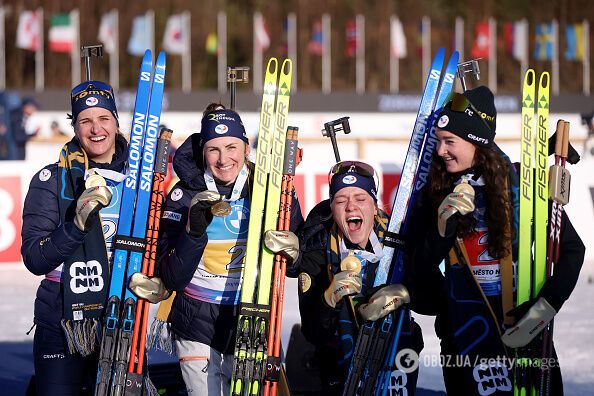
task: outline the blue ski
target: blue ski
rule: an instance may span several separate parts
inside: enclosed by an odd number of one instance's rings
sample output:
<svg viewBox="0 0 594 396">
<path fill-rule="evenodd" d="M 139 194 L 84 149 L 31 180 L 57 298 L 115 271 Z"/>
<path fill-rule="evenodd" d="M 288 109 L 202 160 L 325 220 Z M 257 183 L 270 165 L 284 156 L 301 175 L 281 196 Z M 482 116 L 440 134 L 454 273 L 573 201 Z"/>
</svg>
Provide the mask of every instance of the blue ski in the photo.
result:
<svg viewBox="0 0 594 396">
<path fill-rule="evenodd" d="M 417 168 L 413 190 L 408 203 L 408 209 L 414 208 L 415 203 L 421 189 L 425 186 L 432 161 L 432 157 L 437 145 L 436 128 L 434 124 L 435 118 L 441 111 L 447 98 L 453 89 L 459 57 L 459 53 L 457 51 L 452 54 L 449 60 L 444 73 L 435 105 L 428 122 L 429 128 L 420 157 L 420 161 Z M 406 320 L 411 321 L 407 307 L 403 307 L 398 314 L 398 321 L 390 343 L 379 379 L 376 385 L 376 395 L 386 396 L 391 377 L 399 378 L 399 374 L 392 375 L 392 371 L 395 370 L 394 364 L 396 354 L 399 349 L 400 336 L 402 333 L 403 322 Z M 401 282 L 403 278 L 404 260 L 404 251 L 401 249 L 397 249 L 390 284 Z M 410 216 L 411 210 L 408 210 L 402 227 L 403 231 L 401 234 L 406 234 L 408 222 Z"/>
<path fill-rule="evenodd" d="M 102 338 L 95 395 L 122 394 L 124 389 L 130 340 L 128 334 L 133 328 L 135 297 L 129 302 L 131 294 L 127 288 L 126 271 L 130 274 L 139 270 L 134 271 L 133 257 L 139 252 L 143 252 L 146 223 L 152 180 L 152 171 L 155 154 L 156 139 L 152 136 L 157 134 L 163 91 L 165 60 L 163 53 L 158 56 L 154 77 L 152 71 L 152 53 L 147 49 L 142 61 L 139 78 L 130 139 L 128 161 L 128 176 L 124 182 L 117 234 L 115 239 L 111 280 Z M 156 125 L 147 121 L 154 112 L 157 117 Z M 123 299 L 124 307 L 120 306 Z M 123 371 L 120 375 L 120 365 Z M 131 228 L 134 220 L 134 229 Z"/>
<path fill-rule="evenodd" d="M 108 301 L 103 326 L 102 339 L 100 352 L 95 395 L 108 395 L 112 364 L 115 353 L 120 312 L 120 300 L 122 293 L 128 253 L 128 249 L 116 249 L 113 254 L 113 262 Z M 145 131 L 144 124 L 133 124 L 130 135 L 128 159 L 128 175 L 124 183 L 118 223 L 117 236 L 129 236 L 131 232 L 135 197 L 137 188 L 137 179 L 140 168 L 140 161 Z M 141 65 L 134 110 L 134 118 L 144 118 L 148 109 L 152 68 L 152 53 L 147 50 L 144 55 Z"/>
<path fill-rule="evenodd" d="M 135 113 L 133 128 L 143 122 L 145 131 L 144 143 L 140 174 L 138 175 L 137 198 L 134 213 L 134 222 L 132 234 L 127 268 L 126 285 L 133 273 L 140 272 L 145 248 L 146 229 L 152 189 L 153 176 L 164 88 L 166 63 L 165 65 L 165 52 L 160 52 L 157 58 L 153 74 L 148 113 L 141 122 Z M 112 395 L 123 395 L 126 383 L 126 377 L 136 314 L 137 297 L 125 286 L 121 322 L 121 328 L 114 361 L 112 387 Z"/>
<path fill-rule="evenodd" d="M 406 207 L 413 185 L 414 178 L 427 126 L 436 96 L 444 60 L 444 49 L 440 47 L 433 61 L 427 80 L 403 167 L 387 231 L 384 236 L 383 256 L 377 269 L 374 286 L 380 286 L 386 284 L 395 249 L 401 241 L 398 236 L 401 224 L 406 214 Z M 365 386 L 366 378 L 369 374 L 368 360 L 378 360 L 377 353 L 384 349 L 392 324 L 392 315 L 388 315 L 382 322 L 366 322 L 361 327 L 355 347 L 343 393 L 343 395 L 355 395 L 360 393 Z"/>
</svg>

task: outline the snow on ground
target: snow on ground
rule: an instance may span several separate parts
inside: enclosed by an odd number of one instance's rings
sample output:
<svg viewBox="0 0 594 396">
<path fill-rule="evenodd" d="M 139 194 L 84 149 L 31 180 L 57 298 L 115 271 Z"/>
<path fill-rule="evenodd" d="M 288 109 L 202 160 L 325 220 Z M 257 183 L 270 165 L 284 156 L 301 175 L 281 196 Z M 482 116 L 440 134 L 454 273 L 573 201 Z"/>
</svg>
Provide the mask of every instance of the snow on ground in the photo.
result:
<svg viewBox="0 0 594 396">
<path fill-rule="evenodd" d="M 592 330 L 594 326 L 594 311 L 592 307 L 594 300 L 594 262 L 589 262 L 583 267 L 577 287 L 555 320 L 555 333 L 554 338 L 559 357 L 564 379 L 566 395 L 578 395 L 589 394 L 594 386 L 594 341 Z M 14 343 L 32 343 L 33 333 L 29 335 L 25 334 L 32 325 L 33 309 L 36 288 L 41 278 L 32 275 L 20 264 L 0 266 L 0 332 L 0 356 L 15 356 L 10 352 L 14 347 Z M 444 390 L 440 366 L 425 364 L 438 361 L 439 342 L 433 331 L 433 317 L 414 315 L 423 330 L 425 347 L 420 357 L 421 365 L 418 386 L 431 390 Z M 295 281 L 289 281 L 287 285 L 283 331 L 283 345 L 286 349 L 289 333 L 293 323 L 299 320 Z M 14 368 L 13 362 L 6 362 L 3 357 L 0 362 L 3 372 L 0 376 L 0 386 L 14 380 L 14 378 L 28 376 L 28 373 L 16 372 L 10 373 L 5 370 L 32 370 L 32 364 L 18 364 L 19 368 Z M 32 356 L 17 356 L 20 361 L 32 361 Z"/>
</svg>

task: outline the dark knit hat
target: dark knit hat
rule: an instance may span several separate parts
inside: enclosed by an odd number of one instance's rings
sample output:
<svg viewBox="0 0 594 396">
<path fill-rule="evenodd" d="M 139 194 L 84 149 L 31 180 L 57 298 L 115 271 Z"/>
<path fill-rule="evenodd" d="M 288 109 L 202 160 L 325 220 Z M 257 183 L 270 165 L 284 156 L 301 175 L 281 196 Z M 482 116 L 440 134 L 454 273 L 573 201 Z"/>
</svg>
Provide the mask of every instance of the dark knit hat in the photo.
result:
<svg viewBox="0 0 594 396">
<path fill-rule="evenodd" d="M 487 147 L 492 146 L 496 128 L 496 110 L 494 102 L 494 94 L 485 86 L 480 86 L 462 94 L 456 93 L 452 93 L 446 102 L 436 121 L 436 126 L 454 134 L 474 144 Z"/>
<path fill-rule="evenodd" d="M 247 135 L 244 126 L 240 117 L 235 111 L 224 109 L 226 110 L 216 110 L 205 114 L 202 119 L 200 137 L 201 135 L 200 144 L 203 147 L 206 142 L 215 138 L 224 137 L 235 137 L 247 143 L 248 143 Z"/>
<path fill-rule="evenodd" d="M 79 113 L 86 109 L 93 107 L 100 107 L 109 110 L 113 115 L 119 126 L 118 114 L 112 87 L 108 84 L 100 81 L 86 81 L 71 89 L 72 126 L 76 121 Z"/>
<path fill-rule="evenodd" d="M 330 182 L 329 188 L 330 202 L 334 199 L 335 194 L 342 189 L 348 187 L 359 187 L 365 191 L 373 198 L 374 202 L 377 202 L 377 188 L 373 176 L 364 175 L 356 171 L 353 166 L 349 171 L 339 174 L 333 176 Z"/>
</svg>

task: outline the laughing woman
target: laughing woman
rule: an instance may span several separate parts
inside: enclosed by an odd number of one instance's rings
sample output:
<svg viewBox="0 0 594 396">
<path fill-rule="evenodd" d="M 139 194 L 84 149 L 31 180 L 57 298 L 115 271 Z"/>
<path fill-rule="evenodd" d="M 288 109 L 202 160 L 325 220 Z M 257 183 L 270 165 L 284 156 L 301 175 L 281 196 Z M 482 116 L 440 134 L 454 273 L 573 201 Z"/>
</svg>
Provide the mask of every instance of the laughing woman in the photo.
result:
<svg viewBox="0 0 594 396">
<path fill-rule="evenodd" d="M 321 202 L 309 214 L 299 235 L 301 255 L 298 262 L 299 280 L 299 302 L 303 333 L 308 341 L 314 344 L 322 382 L 323 394 L 328 395 L 342 394 L 353 348 L 353 340 L 357 339 L 356 323 L 381 318 L 410 300 L 406 287 L 400 284 L 389 285 L 378 289 L 373 289 L 376 271 L 382 255 L 382 243 L 388 220 L 386 214 L 377 207 L 377 189 L 374 169 L 366 163 L 355 161 L 344 161 L 331 168 L 329 185 L 330 199 Z M 353 309 L 347 297 L 352 296 Z M 416 343 L 416 350 L 420 351 L 420 343 Z"/>
<path fill-rule="evenodd" d="M 24 206 L 21 250 L 25 267 L 34 274 L 44 276 L 38 289 L 35 303 L 34 322 L 36 326 L 33 351 L 38 395 L 70 395 L 91 394 L 95 382 L 98 358 L 96 332 L 107 299 L 109 259 L 113 251 L 111 241 L 117 227 L 120 200 L 111 198 L 121 192 L 121 183 L 124 179 L 127 156 L 127 143 L 118 130 L 118 116 L 111 86 L 99 81 L 87 81 L 74 88 L 71 93 L 72 121 L 75 137 L 62 148 L 58 162 L 45 167 L 32 178 Z M 83 269 L 98 274 L 94 279 L 82 277 Z M 82 287 L 90 281 L 97 287 Z M 82 278 L 77 282 L 73 277 Z"/>
</svg>

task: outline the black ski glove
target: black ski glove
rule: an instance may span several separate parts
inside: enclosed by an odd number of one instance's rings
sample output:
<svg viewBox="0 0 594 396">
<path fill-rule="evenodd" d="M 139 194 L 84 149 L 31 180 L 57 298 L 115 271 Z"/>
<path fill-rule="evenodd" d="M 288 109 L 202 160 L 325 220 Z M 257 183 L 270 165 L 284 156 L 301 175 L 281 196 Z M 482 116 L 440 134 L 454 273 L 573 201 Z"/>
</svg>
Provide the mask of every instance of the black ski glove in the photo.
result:
<svg viewBox="0 0 594 396">
<path fill-rule="evenodd" d="M 196 194 L 193 198 L 190 205 L 188 215 L 188 220 L 186 230 L 191 236 L 199 237 L 203 235 L 206 229 L 213 219 L 213 215 L 210 210 L 213 205 L 221 200 L 221 195 L 215 192 L 209 191 L 203 191 Z"/>
</svg>

